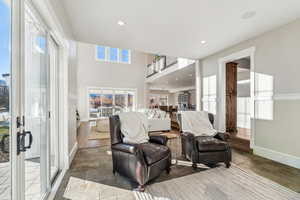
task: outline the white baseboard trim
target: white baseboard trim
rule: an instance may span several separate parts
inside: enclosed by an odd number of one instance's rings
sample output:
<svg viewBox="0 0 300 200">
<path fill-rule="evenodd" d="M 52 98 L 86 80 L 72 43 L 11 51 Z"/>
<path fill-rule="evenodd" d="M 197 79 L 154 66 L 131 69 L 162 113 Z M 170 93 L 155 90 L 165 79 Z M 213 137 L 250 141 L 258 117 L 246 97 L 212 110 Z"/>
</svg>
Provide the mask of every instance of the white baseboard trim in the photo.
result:
<svg viewBox="0 0 300 200">
<path fill-rule="evenodd" d="M 253 150 L 254 154 L 258 155 L 283 164 L 300 169 L 300 158 L 298 157 L 283 153 L 268 149 L 262 147 L 254 146 Z"/>
<path fill-rule="evenodd" d="M 70 166 L 75 156 L 78 149 L 78 142 L 76 142 L 73 146 L 71 152 L 69 154 L 69 164 Z"/>
</svg>

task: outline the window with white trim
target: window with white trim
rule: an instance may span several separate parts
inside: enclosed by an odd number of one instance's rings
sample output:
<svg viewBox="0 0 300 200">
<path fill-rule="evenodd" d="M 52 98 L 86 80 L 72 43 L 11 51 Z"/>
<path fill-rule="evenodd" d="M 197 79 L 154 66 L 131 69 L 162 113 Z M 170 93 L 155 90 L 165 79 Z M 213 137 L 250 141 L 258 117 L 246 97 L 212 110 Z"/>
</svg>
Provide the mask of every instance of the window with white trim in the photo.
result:
<svg viewBox="0 0 300 200">
<path fill-rule="evenodd" d="M 216 75 L 214 75 L 212 76 L 204 77 L 203 80 L 203 96 L 202 100 L 203 110 L 213 114 L 216 114 L 216 92 L 217 88 L 216 86 L 217 84 Z"/>
<path fill-rule="evenodd" d="M 96 48 L 96 60 L 100 61 L 116 63 L 130 64 L 131 62 L 131 51 L 127 49 L 116 48 L 105 46 L 97 45 Z"/>
<path fill-rule="evenodd" d="M 250 129 L 251 127 L 251 113 L 250 106 L 251 108 L 250 102 L 251 104 L 251 98 L 249 97 L 237 97 L 237 127 L 242 128 L 246 128 Z"/>
<path fill-rule="evenodd" d="M 135 111 L 136 107 L 136 99 L 137 91 L 134 89 L 110 89 L 94 88 L 88 90 L 89 106 L 89 118 L 92 119 L 102 118 L 109 117 L 116 114 L 123 112 Z"/>
<path fill-rule="evenodd" d="M 259 73 L 255 73 L 255 101 L 255 119 L 268 120 L 273 120 L 273 76 L 265 74 Z"/>
</svg>

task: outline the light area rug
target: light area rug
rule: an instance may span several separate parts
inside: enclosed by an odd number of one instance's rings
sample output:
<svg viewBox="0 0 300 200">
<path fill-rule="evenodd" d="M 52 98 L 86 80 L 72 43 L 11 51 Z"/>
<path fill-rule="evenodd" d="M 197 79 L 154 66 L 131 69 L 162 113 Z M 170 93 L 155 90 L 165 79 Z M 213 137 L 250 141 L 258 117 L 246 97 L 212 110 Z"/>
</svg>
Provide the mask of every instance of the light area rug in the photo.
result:
<svg viewBox="0 0 300 200">
<path fill-rule="evenodd" d="M 148 185 L 145 192 L 139 192 L 126 190 L 111 186 L 88 181 L 72 177 L 69 182 L 65 192 L 64 197 L 74 200 L 86 200 L 84 199 L 95 200 L 123 199 L 126 200 L 299 200 L 300 198 L 300 194 L 299 194 L 251 172 L 245 171 L 234 165 L 230 168 L 220 167 L 203 171 L 190 175 Z"/>
<path fill-rule="evenodd" d="M 108 132 L 100 132 L 96 131 L 96 128 L 92 128 L 90 133 L 88 137 L 89 140 L 94 140 L 105 139 L 109 139 L 110 137 L 110 133 Z"/>
</svg>

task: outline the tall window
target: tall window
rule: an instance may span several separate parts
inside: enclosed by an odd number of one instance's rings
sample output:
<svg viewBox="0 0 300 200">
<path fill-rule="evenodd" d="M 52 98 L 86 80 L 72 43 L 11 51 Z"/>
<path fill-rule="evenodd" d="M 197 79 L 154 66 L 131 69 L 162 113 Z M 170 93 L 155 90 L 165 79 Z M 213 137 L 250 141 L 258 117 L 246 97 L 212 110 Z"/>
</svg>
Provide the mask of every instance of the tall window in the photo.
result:
<svg viewBox="0 0 300 200">
<path fill-rule="evenodd" d="M 237 100 L 237 127 L 242 128 L 246 128 L 250 129 L 251 127 L 251 118 L 250 113 L 251 115 L 250 104 L 251 98 L 249 97 L 238 97 Z"/>
<path fill-rule="evenodd" d="M 216 75 L 211 76 L 205 77 L 203 79 L 203 97 L 202 101 L 203 105 L 203 110 L 208 112 L 211 113 L 216 114 L 216 79 Z"/>
<path fill-rule="evenodd" d="M 116 89 L 92 89 L 88 91 L 89 93 L 89 115 L 90 119 L 94 119 L 106 117 L 123 112 L 133 111 L 135 110 L 136 92 L 134 89 L 130 90 Z"/>
<path fill-rule="evenodd" d="M 255 117 L 256 119 L 269 120 L 273 120 L 273 76 L 260 73 L 255 73 L 255 92 L 254 90 L 255 96 Z"/>
<path fill-rule="evenodd" d="M 126 49 L 115 48 L 106 46 L 98 46 L 100 45 L 96 46 L 96 59 L 99 61 L 109 62 L 118 63 L 130 64 L 131 62 L 131 54 L 130 50 Z"/>
</svg>

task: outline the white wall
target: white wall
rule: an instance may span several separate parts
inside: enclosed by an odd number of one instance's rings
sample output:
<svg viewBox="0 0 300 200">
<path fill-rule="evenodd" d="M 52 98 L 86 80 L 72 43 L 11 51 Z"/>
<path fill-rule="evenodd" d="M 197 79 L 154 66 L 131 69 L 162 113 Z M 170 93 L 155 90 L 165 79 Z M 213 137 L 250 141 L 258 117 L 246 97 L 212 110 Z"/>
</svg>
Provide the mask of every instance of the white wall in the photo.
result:
<svg viewBox="0 0 300 200">
<path fill-rule="evenodd" d="M 77 141 L 77 123 L 76 119 L 77 99 L 77 48 L 77 43 L 73 41 L 69 41 L 69 53 L 68 62 L 69 60 L 68 67 L 68 103 L 69 101 L 68 110 L 68 118 L 69 118 L 68 122 L 69 142 L 69 152 L 70 154 L 72 150 Z"/>
<path fill-rule="evenodd" d="M 95 45 L 84 43 L 78 42 L 78 63 L 77 61 L 78 68 L 77 76 L 78 82 L 78 107 L 80 115 L 82 120 L 88 120 L 88 111 L 87 88 L 90 87 L 101 87 L 124 88 L 132 88 L 137 89 L 137 103 L 139 109 L 145 107 L 145 97 L 146 93 L 145 86 L 146 88 L 145 80 L 146 72 L 147 54 L 135 51 L 131 51 L 131 64 L 121 64 L 96 61 L 95 50 Z"/>
<path fill-rule="evenodd" d="M 255 46 L 256 47 L 255 58 L 255 72 L 261 73 L 273 76 L 274 80 L 274 93 L 278 98 L 274 99 L 274 120 L 255 120 L 255 146 L 261 148 L 266 149 L 271 152 L 279 153 L 293 157 L 298 159 L 298 166 L 300 169 L 300 147 L 298 144 L 300 140 L 299 128 L 300 94 L 300 80 L 299 76 L 300 72 L 300 61 L 299 57 L 300 47 L 300 41 L 299 37 L 300 33 L 300 19 L 289 24 L 257 37 L 244 42 L 206 58 L 202 59 L 202 72 L 204 77 L 215 74 L 218 75 L 218 60 L 233 53 Z M 291 94 L 295 98 L 289 98 L 287 94 Z"/>
</svg>

